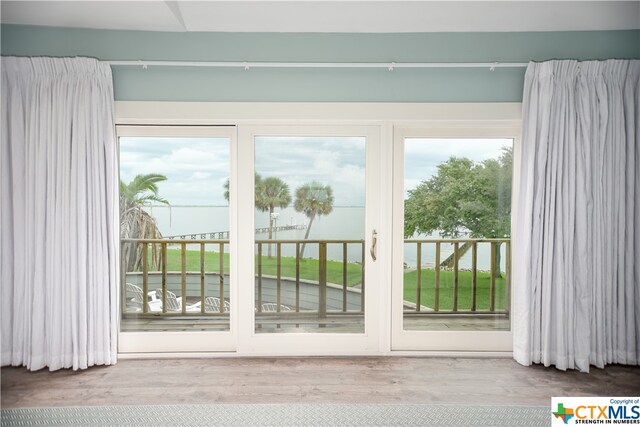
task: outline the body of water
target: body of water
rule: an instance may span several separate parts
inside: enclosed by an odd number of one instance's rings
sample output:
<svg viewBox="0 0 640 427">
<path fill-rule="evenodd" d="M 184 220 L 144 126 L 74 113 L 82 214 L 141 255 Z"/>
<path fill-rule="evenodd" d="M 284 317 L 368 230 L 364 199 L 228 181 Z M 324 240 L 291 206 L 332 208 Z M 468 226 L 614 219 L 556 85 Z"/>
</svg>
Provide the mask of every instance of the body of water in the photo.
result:
<svg viewBox="0 0 640 427">
<path fill-rule="evenodd" d="M 228 206 L 174 206 L 170 208 L 163 206 L 148 207 L 148 212 L 156 218 L 160 230 L 163 236 L 185 235 L 229 231 Z M 335 239 L 352 240 L 365 239 L 365 207 L 334 207 L 332 213 L 326 216 L 316 217 L 311 227 L 309 239 Z M 293 208 L 281 209 L 275 225 L 305 225 L 309 222 L 305 215 L 297 212 Z M 490 270 L 490 244 L 478 244 L 478 270 Z M 435 262 L 435 244 L 422 244 L 422 267 L 432 268 Z M 417 250 L 415 244 L 404 244 L 404 261 L 410 269 L 417 266 Z M 307 229 L 274 232 L 273 239 L 303 239 Z M 348 261 L 353 262 L 360 262 L 362 257 L 360 244 L 348 245 Z M 255 211 L 255 228 L 269 227 L 269 212 Z M 329 244 L 327 250 L 328 258 L 334 260 L 342 260 L 342 244 Z M 471 269 L 471 250 L 458 262 L 461 269 Z M 309 244 L 305 250 L 304 257 L 318 257 L 318 245 Z M 453 245 L 441 244 L 441 261 L 453 252 Z M 282 245 L 283 256 L 295 256 L 295 245 Z M 503 271 L 505 264 L 505 245 L 501 245 L 501 264 Z M 258 233 L 255 239 L 268 239 L 268 233 Z M 430 236 L 418 236 L 415 238 L 439 238 L 438 234 Z M 275 255 L 275 244 L 272 249 Z M 263 251 L 267 251 L 266 246 Z"/>
</svg>

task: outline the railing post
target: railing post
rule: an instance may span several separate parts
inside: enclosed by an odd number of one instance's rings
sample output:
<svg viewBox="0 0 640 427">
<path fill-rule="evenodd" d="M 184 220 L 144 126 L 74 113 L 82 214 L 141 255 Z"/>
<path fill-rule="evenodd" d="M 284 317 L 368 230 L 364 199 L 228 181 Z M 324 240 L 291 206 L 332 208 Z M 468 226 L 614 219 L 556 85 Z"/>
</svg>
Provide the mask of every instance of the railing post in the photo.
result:
<svg viewBox="0 0 640 427">
<path fill-rule="evenodd" d="M 224 243 L 220 243 L 219 246 L 219 296 L 220 302 L 219 307 L 219 311 L 222 315 L 224 312 L 224 281 L 225 283 L 224 276 Z"/>
<path fill-rule="evenodd" d="M 142 311 L 145 315 L 148 311 L 148 301 L 147 303 L 148 295 L 148 246 L 147 242 L 142 242 L 142 257 L 143 279 L 143 294 Z"/>
<path fill-rule="evenodd" d="M 257 295 L 257 306 L 256 308 L 258 313 L 262 313 L 262 243 L 257 243 L 258 247 L 257 264 L 258 286 Z"/>
<path fill-rule="evenodd" d="M 326 242 L 320 242 L 319 245 L 319 317 L 323 318 L 326 317 L 326 306 L 327 284 L 327 246 Z"/>
<path fill-rule="evenodd" d="M 201 313 L 204 314 L 205 312 L 205 244 L 201 242 L 200 247 L 200 291 Z"/>
<path fill-rule="evenodd" d="M 364 313 L 365 311 L 365 268 L 366 255 L 365 242 L 363 239 L 361 246 L 362 253 L 361 262 L 362 273 L 361 284 L 361 312 Z"/>
<path fill-rule="evenodd" d="M 297 242 L 295 251 L 296 255 L 295 256 L 296 266 L 295 275 L 296 273 L 295 280 L 296 280 L 295 284 L 295 288 L 296 312 L 300 312 L 300 256 L 299 258 L 300 250 L 300 244 L 301 243 Z"/>
<path fill-rule="evenodd" d="M 182 294 L 181 305 L 181 310 L 182 314 L 186 314 L 186 298 L 187 294 L 186 289 L 186 243 L 183 242 L 181 245 L 181 290 Z"/>
<path fill-rule="evenodd" d="M 496 274 L 495 267 L 496 255 L 495 250 L 496 246 L 494 242 L 490 242 L 490 260 L 491 264 L 490 269 L 490 305 L 489 309 L 491 312 L 495 311 L 495 290 L 496 280 L 495 282 Z"/>
<path fill-rule="evenodd" d="M 282 247 L 280 242 L 276 243 L 277 259 L 276 272 L 277 270 L 276 289 L 276 312 L 280 312 L 281 298 L 281 251 Z"/>
<path fill-rule="evenodd" d="M 459 261 L 458 257 L 459 243 L 455 241 L 454 246 L 454 290 L 453 309 L 454 313 L 458 311 L 458 304 L 459 282 L 458 265 Z"/>
<path fill-rule="evenodd" d="M 505 311 L 510 314 L 510 310 L 511 290 L 510 291 L 511 284 L 511 248 L 510 241 L 506 241 L 505 244 L 506 245 L 505 250 L 506 259 L 505 260 Z"/>
<path fill-rule="evenodd" d="M 342 277 L 342 282 L 343 287 L 342 291 L 343 305 L 343 312 L 347 312 L 347 243 L 343 243 L 343 261 L 342 268 L 343 266 Z"/>
<path fill-rule="evenodd" d="M 126 247 L 127 243 L 121 243 L 120 261 L 121 265 L 120 272 L 121 294 L 120 302 L 121 304 L 121 313 L 126 313 L 126 304 L 127 298 L 126 293 L 126 279 L 127 267 L 126 262 L 127 256 Z M 124 284 L 125 286 L 121 286 Z"/>
<path fill-rule="evenodd" d="M 162 312 L 167 313 L 166 301 L 167 295 L 167 242 L 161 243 L 162 263 L 162 297 L 161 295 L 162 301 Z"/>
<path fill-rule="evenodd" d="M 441 247 L 441 242 L 436 242 L 435 261 L 435 289 L 434 310 L 439 312 L 440 298 L 440 269 Z"/>
<path fill-rule="evenodd" d="M 472 270 L 471 275 L 472 273 L 472 301 L 471 310 L 476 312 L 477 308 L 477 242 L 474 241 L 472 245 Z"/>
<path fill-rule="evenodd" d="M 422 247 L 421 242 L 417 242 L 417 259 L 416 282 L 416 312 L 420 312 L 421 306 L 421 258 L 422 260 L 421 251 Z"/>
</svg>

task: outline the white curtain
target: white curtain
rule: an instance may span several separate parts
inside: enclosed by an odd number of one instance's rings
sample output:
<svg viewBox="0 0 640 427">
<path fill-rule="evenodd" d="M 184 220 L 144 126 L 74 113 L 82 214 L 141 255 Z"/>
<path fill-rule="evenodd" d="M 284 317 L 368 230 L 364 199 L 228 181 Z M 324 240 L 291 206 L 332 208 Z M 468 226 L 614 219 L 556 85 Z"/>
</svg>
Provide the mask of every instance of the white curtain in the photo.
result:
<svg viewBox="0 0 640 427">
<path fill-rule="evenodd" d="M 113 84 L 109 65 L 90 58 L 30 58 L 2 57 L 1 212 L 1 257 L 2 365 L 25 366 L 33 371 L 47 366 L 51 371 L 63 368 L 83 369 L 93 365 L 116 363 L 118 256 L 118 177 L 113 104 Z"/>
<path fill-rule="evenodd" d="M 522 364 L 540 363 L 560 369 L 577 369 L 588 372 L 591 364 L 601 368 L 611 363 L 637 365 L 640 361 L 640 169 L 640 60 L 614 60 L 581 62 L 565 60 L 530 64 L 526 72 L 523 101 L 523 127 L 516 221 L 513 237 L 514 243 L 513 316 L 514 358 Z"/>
</svg>

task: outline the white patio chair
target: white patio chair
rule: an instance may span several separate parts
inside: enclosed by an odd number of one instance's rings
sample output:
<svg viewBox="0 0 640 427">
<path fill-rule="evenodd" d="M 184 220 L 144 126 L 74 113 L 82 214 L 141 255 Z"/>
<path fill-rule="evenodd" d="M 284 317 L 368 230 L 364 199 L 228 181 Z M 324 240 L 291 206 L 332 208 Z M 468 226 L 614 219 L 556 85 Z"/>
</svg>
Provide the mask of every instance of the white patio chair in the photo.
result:
<svg viewBox="0 0 640 427">
<path fill-rule="evenodd" d="M 146 300 L 148 311 L 153 312 L 161 310 L 161 303 L 156 298 L 156 291 L 149 291 L 147 294 L 147 298 L 144 298 L 143 291 L 139 286 L 127 282 L 125 286 L 127 297 L 127 308 L 133 308 L 133 311 L 138 312 L 142 311 L 143 304 Z"/>
<path fill-rule="evenodd" d="M 275 312 L 279 311 L 277 309 L 278 305 L 275 303 L 263 303 L 261 306 L 261 311 L 264 312 Z M 280 312 L 285 311 L 292 311 L 290 307 L 286 306 L 287 305 L 280 304 Z"/>
<path fill-rule="evenodd" d="M 166 292 L 166 312 L 182 312 L 182 297 L 177 297 L 176 294 L 168 290 Z M 196 312 L 200 311 L 200 303 L 185 306 L 187 312 Z M 160 302 L 162 312 L 162 289 L 158 288 L 155 292 L 157 298 Z"/>
<path fill-rule="evenodd" d="M 210 296 L 205 298 L 205 312 L 209 312 L 220 313 L 220 298 Z M 225 300 L 224 303 L 224 312 L 226 313 L 230 312 L 230 303 Z"/>
</svg>

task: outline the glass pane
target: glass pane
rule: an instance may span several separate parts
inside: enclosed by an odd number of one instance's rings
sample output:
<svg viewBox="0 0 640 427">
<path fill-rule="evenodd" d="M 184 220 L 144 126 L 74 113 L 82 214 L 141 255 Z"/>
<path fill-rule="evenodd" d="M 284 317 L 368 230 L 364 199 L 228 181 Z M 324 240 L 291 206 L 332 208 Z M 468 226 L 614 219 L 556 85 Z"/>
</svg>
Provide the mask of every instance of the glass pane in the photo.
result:
<svg viewBox="0 0 640 427">
<path fill-rule="evenodd" d="M 120 176 L 121 180 L 120 203 L 123 277 L 123 306 L 121 327 L 122 331 L 228 330 L 230 305 L 229 296 L 229 218 L 227 183 L 229 175 L 229 158 L 230 142 L 228 138 L 201 137 L 120 137 Z"/>
<path fill-rule="evenodd" d="M 509 330 L 509 299 L 511 195 L 513 141 L 509 139 L 454 139 L 406 138 L 405 143 L 404 205 L 405 209 L 404 226 L 405 235 L 404 252 L 404 330 Z"/>
<path fill-rule="evenodd" d="M 255 138 L 255 223 L 256 227 L 255 292 L 255 329 L 257 333 L 297 332 L 364 333 L 364 266 L 365 188 L 365 137 L 290 137 L 260 136 Z"/>
</svg>

